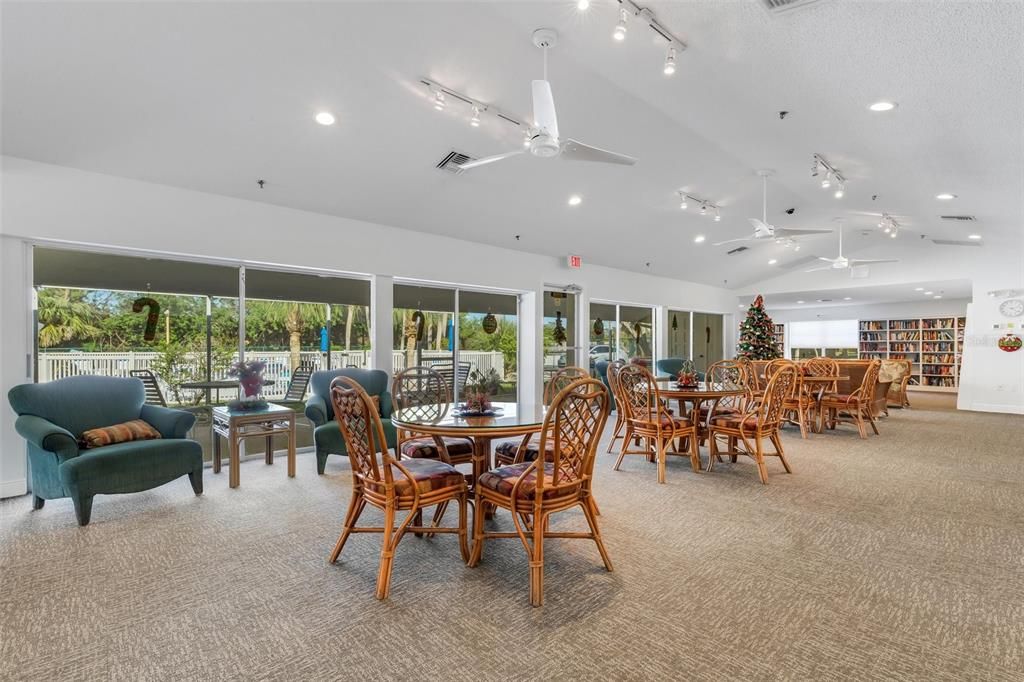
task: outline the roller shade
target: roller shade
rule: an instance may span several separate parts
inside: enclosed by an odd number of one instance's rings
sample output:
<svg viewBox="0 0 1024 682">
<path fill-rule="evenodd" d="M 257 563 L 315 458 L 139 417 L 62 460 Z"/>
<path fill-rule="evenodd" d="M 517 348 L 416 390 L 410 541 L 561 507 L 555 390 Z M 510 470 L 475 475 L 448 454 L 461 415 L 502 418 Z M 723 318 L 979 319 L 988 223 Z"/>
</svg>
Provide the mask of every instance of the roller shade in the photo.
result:
<svg viewBox="0 0 1024 682">
<path fill-rule="evenodd" d="M 856 348 L 858 344 L 858 320 L 835 320 L 833 321 L 818 321 L 796 322 L 789 323 L 790 347 L 795 348 Z"/>
</svg>

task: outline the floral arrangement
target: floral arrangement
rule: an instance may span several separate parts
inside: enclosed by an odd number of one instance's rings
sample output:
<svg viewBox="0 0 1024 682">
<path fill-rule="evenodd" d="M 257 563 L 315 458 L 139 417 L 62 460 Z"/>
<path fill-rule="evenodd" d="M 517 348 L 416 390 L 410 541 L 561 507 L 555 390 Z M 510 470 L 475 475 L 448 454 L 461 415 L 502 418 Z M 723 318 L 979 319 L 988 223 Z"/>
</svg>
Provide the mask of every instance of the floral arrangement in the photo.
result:
<svg viewBox="0 0 1024 682">
<path fill-rule="evenodd" d="M 687 387 L 696 386 L 698 383 L 698 376 L 693 363 L 692 360 L 686 359 L 682 364 L 682 366 L 677 376 L 677 382 L 682 386 Z"/>
<path fill-rule="evenodd" d="M 475 369 L 470 373 L 463 391 L 464 402 L 461 408 L 463 412 L 472 413 L 487 413 L 492 411 L 491 397 L 499 391 L 501 379 L 497 371 L 492 368 L 485 373 Z"/>
<path fill-rule="evenodd" d="M 238 378 L 245 401 L 259 401 L 263 386 L 263 374 L 267 365 L 262 361 L 239 361 L 232 364 L 228 372 L 228 376 Z"/>
</svg>

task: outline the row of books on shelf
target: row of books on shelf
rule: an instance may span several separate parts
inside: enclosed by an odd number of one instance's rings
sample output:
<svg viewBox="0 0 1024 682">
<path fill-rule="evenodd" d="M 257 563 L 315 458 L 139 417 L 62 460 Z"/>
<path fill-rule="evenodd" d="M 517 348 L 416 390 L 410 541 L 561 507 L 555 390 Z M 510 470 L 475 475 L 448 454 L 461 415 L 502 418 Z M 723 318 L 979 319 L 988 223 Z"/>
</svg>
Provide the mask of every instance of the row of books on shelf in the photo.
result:
<svg viewBox="0 0 1024 682">
<path fill-rule="evenodd" d="M 943 354 L 926 354 L 921 357 L 921 361 L 924 363 L 933 364 L 953 364 L 956 362 L 956 358 L 955 354 L 949 353 Z"/>
<path fill-rule="evenodd" d="M 954 325 L 954 318 L 926 318 L 922 320 L 922 329 L 953 329 Z"/>
<path fill-rule="evenodd" d="M 954 376 L 922 376 L 920 385 L 925 386 L 946 387 L 951 388 L 956 386 L 956 381 Z"/>
<path fill-rule="evenodd" d="M 887 321 L 861 321 L 859 324 L 860 331 L 884 331 L 888 328 Z"/>
<path fill-rule="evenodd" d="M 955 374 L 953 365 L 944 365 L 922 364 L 921 373 L 924 376 L 952 376 Z"/>
</svg>

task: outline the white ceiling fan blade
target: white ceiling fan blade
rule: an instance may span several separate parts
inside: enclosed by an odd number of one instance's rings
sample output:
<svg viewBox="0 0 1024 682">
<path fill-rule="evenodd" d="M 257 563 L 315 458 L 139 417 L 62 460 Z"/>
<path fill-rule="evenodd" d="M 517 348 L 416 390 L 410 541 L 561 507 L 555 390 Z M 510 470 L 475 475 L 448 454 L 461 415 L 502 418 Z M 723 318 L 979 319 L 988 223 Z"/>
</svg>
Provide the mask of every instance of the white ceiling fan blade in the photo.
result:
<svg viewBox="0 0 1024 682">
<path fill-rule="evenodd" d="M 717 242 L 712 244 L 712 246 L 718 246 L 738 242 L 750 241 L 754 241 L 756 239 L 753 237 L 746 237 L 740 238 L 733 239 Z"/>
<path fill-rule="evenodd" d="M 748 218 L 748 221 L 756 231 L 766 231 L 770 234 L 774 232 L 775 228 L 759 219 L 753 218 Z"/>
<path fill-rule="evenodd" d="M 569 138 L 562 146 L 561 156 L 568 160 L 610 163 L 624 165 L 635 165 L 636 158 L 587 145 Z"/>
<path fill-rule="evenodd" d="M 899 260 L 893 259 L 851 259 L 849 262 L 851 267 L 854 267 L 858 265 L 872 264 L 883 263 L 894 263 L 899 262 Z"/>
<path fill-rule="evenodd" d="M 795 236 L 817 234 L 829 234 L 833 232 L 831 230 L 807 229 L 795 228 L 776 228 L 776 236 Z"/>
<path fill-rule="evenodd" d="M 523 154 L 525 150 L 516 150 L 518 151 L 509 152 L 473 160 L 459 166 L 460 170 L 467 170 L 495 162 L 518 155 Z"/>
<path fill-rule="evenodd" d="M 825 265 L 806 270 L 804 271 L 809 273 L 813 272 L 829 270 L 835 269 L 830 265 Z"/>
<path fill-rule="evenodd" d="M 831 263 L 833 263 L 837 261 L 837 259 L 831 258 L 821 257 L 817 257 L 818 259 L 819 260 Z"/>
<path fill-rule="evenodd" d="M 532 80 L 533 111 L 535 126 L 540 130 L 545 131 L 551 136 L 557 139 L 559 138 L 557 119 L 553 97 L 549 82 L 545 80 Z"/>
</svg>

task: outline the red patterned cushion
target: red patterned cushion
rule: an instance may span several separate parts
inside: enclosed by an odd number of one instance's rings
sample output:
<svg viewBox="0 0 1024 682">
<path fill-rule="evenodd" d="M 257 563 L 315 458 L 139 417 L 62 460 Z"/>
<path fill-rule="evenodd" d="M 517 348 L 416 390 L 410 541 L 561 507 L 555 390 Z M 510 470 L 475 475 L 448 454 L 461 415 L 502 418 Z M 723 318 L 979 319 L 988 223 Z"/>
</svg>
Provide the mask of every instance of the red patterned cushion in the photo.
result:
<svg viewBox="0 0 1024 682">
<path fill-rule="evenodd" d="M 403 461 L 402 465 L 412 476 L 420 493 L 426 493 L 440 488 L 465 484 L 465 477 L 453 466 L 438 460 L 424 458 Z M 411 483 L 396 466 L 391 465 L 397 495 L 412 495 Z M 370 482 L 368 486 L 383 493 L 383 486 Z"/>
<path fill-rule="evenodd" d="M 497 462 L 503 462 L 510 463 L 514 462 L 522 440 L 520 439 L 500 443 L 495 450 Z M 524 448 L 523 455 L 523 461 L 531 462 L 538 457 L 540 447 L 539 436 L 533 436 Z M 550 452 L 553 444 L 549 443 L 548 450 Z"/>
<path fill-rule="evenodd" d="M 757 428 L 758 422 L 757 418 L 752 416 L 744 418 L 742 414 L 730 414 L 728 415 L 719 415 L 711 418 L 710 423 L 715 426 L 719 426 L 732 429 L 739 429 L 742 424 L 745 431 L 751 431 Z"/>
<path fill-rule="evenodd" d="M 842 393 L 828 393 L 823 398 L 823 402 L 840 402 L 845 404 L 850 398 L 852 394 Z M 856 402 L 858 397 L 854 397 L 853 402 Z"/>
<path fill-rule="evenodd" d="M 79 438 L 79 445 L 84 449 L 101 447 L 107 445 L 138 440 L 158 439 L 162 437 L 159 432 L 147 422 L 141 419 L 127 422 L 106 427 L 102 427 L 88 430 L 82 433 Z"/>
<path fill-rule="evenodd" d="M 439 448 L 432 437 L 421 437 L 406 441 L 402 444 L 401 453 L 404 458 L 424 458 L 439 459 Z M 444 443 L 450 457 L 472 455 L 474 447 L 472 440 L 466 438 L 442 437 Z"/>
<path fill-rule="evenodd" d="M 482 474 L 477 481 L 477 485 L 493 490 L 504 495 L 510 495 L 517 479 L 532 465 L 529 461 L 497 468 Z M 566 494 L 567 488 L 555 489 L 547 487 L 552 485 L 553 467 L 552 463 L 545 463 L 544 468 L 544 479 L 545 487 L 543 495 L 546 498 Z M 536 470 L 532 470 L 519 488 L 518 497 L 531 499 L 535 496 L 536 484 Z"/>
<path fill-rule="evenodd" d="M 718 406 L 714 412 L 715 415 L 738 414 L 739 410 L 735 408 L 723 406 Z M 706 417 L 711 407 L 704 405 L 700 406 L 700 413 L 702 417 Z"/>
</svg>

